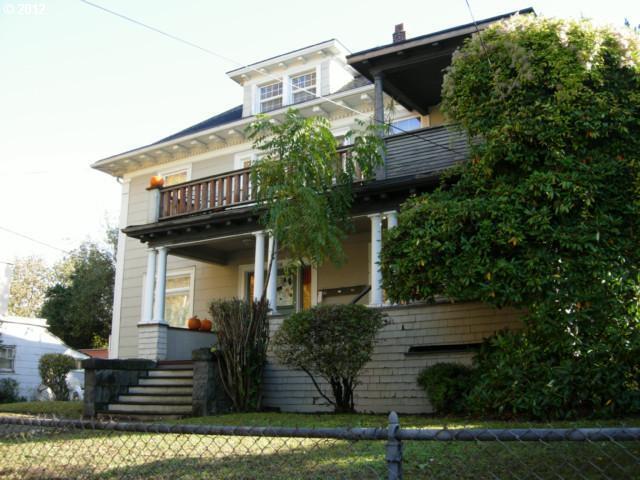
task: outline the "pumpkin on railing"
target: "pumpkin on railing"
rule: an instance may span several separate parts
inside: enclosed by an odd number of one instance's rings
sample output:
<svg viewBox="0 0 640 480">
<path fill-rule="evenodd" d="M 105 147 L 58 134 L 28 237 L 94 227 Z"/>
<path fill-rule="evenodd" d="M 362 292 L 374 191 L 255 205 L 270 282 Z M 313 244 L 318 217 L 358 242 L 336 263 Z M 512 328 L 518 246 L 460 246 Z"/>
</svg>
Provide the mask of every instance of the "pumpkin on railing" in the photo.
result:
<svg viewBox="0 0 640 480">
<path fill-rule="evenodd" d="M 209 332 L 211 331 L 212 327 L 212 321 L 208 319 L 202 319 L 201 322 L 200 331 Z"/>
<path fill-rule="evenodd" d="M 153 189 L 158 188 L 160 188 L 164 186 L 164 177 L 160 175 L 155 175 L 150 178 L 150 184 L 149 188 Z"/>
<path fill-rule="evenodd" d="M 190 318 L 189 318 L 187 322 L 187 326 L 189 330 L 199 330 L 201 327 L 201 322 L 197 315 L 195 315 Z"/>
</svg>

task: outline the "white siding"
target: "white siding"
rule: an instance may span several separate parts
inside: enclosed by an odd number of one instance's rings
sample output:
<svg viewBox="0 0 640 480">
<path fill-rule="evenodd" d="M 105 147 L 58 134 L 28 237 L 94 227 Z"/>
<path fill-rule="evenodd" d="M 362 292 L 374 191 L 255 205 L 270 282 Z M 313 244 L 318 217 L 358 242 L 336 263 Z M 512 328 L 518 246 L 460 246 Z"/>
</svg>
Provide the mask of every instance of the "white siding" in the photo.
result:
<svg viewBox="0 0 640 480">
<path fill-rule="evenodd" d="M 39 360 L 42 355 L 50 353 L 60 353 L 72 356 L 78 359 L 88 358 L 87 356 L 70 348 L 63 343 L 61 339 L 51 334 L 46 327 L 46 320 L 33 318 L 3 317 L 0 320 L 0 337 L 4 345 L 15 345 L 15 373 L 0 373 L 0 379 L 7 378 L 13 378 L 19 382 L 20 394 L 30 400 L 35 398 L 36 391 L 41 382 L 38 367 Z"/>
</svg>

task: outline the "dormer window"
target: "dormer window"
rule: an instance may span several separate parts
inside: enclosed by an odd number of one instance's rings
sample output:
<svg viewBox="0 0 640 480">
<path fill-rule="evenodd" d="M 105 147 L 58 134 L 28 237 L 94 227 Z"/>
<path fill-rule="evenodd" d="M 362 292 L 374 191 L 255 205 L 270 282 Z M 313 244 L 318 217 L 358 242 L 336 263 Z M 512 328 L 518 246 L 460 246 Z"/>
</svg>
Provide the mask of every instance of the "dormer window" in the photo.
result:
<svg viewBox="0 0 640 480">
<path fill-rule="evenodd" d="M 275 82 L 265 85 L 259 87 L 260 112 L 263 113 L 283 107 L 283 84 L 280 80 L 279 82 Z"/>
<path fill-rule="evenodd" d="M 292 97 L 292 103 L 298 103 L 310 100 L 316 97 L 316 73 L 315 71 L 309 72 L 299 75 L 291 77 Z"/>
</svg>

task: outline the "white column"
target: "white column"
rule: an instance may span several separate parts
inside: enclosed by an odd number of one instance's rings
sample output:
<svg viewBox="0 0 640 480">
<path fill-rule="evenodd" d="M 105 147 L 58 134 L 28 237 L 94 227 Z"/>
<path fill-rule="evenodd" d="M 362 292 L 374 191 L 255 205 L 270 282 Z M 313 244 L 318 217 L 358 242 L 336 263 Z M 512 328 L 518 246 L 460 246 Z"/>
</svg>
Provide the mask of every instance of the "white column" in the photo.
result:
<svg viewBox="0 0 640 480">
<path fill-rule="evenodd" d="M 268 267 L 269 275 L 267 287 L 267 299 L 271 310 L 271 314 L 277 314 L 277 276 L 278 272 L 277 263 L 277 241 L 273 235 L 270 234 L 268 246 Z"/>
<path fill-rule="evenodd" d="M 156 270 L 157 254 L 157 250 L 151 247 L 148 251 L 147 267 L 145 280 L 144 295 L 144 301 L 142 322 L 151 322 L 153 318 L 154 293 Z"/>
<path fill-rule="evenodd" d="M 381 214 L 368 215 L 371 221 L 371 281 L 370 304 L 373 305 L 381 305 L 383 302 L 382 288 L 381 283 L 382 278 L 379 264 L 381 248 L 381 237 L 382 233 L 381 224 Z"/>
<path fill-rule="evenodd" d="M 390 229 L 394 228 L 398 226 L 398 214 L 396 210 L 391 210 L 393 211 L 384 212 L 387 217 L 387 228 Z"/>
<path fill-rule="evenodd" d="M 264 287 L 264 231 L 259 231 L 254 233 L 255 239 L 255 249 L 254 272 L 254 279 L 253 296 L 255 300 L 259 300 L 262 295 Z"/>
<path fill-rule="evenodd" d="M 153 321 L 155 323 L 165 323 L 164 315 L 165 311 L 166 272 L 167 257 L 168 251 L 167 247 L 159 247 L 158 249 L 156 273 L 155 297 Z"/>
</svg>

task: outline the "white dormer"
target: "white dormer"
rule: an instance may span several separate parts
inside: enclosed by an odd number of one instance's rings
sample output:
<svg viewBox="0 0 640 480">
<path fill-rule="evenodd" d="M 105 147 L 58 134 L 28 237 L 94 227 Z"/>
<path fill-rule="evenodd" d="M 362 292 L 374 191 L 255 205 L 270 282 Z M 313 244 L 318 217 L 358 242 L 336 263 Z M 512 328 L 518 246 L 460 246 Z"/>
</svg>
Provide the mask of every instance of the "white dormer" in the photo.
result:
<svg viewBox="0 0 640 480">
<path fill-rule="evenodd" d="M 338 91 L 354 78 L 355 72 L 346 62 L 345 58 L 348 52 L 345 47 L 336 40 L 332 39 L 324 42 L 280 55 L 227 73 L 229 77 L 244 87 L 243 108 L 243 118 L 256 114 L 272 112 L 313 99 L 318 95 L 325 96 Z"/>
</svg>

